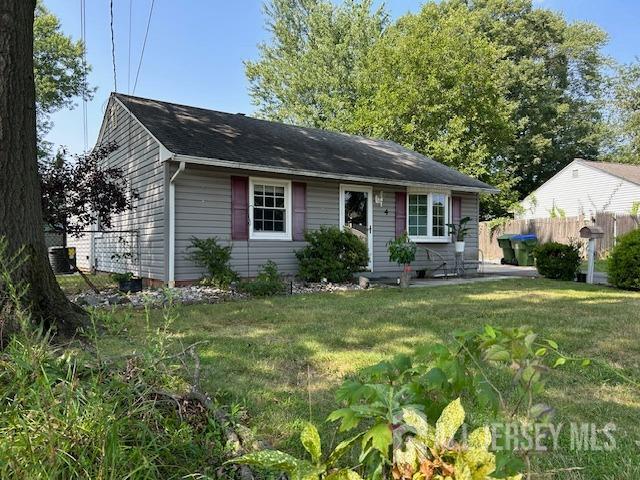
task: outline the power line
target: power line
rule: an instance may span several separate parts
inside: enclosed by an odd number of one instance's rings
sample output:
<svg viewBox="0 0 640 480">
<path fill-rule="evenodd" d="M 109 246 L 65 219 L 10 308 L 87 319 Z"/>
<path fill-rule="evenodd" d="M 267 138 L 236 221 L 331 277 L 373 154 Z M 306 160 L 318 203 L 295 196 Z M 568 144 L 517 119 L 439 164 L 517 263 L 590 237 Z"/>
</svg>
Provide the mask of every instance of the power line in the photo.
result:
<svg viewBox="0 0 640 480">
<path fill-rule="evenodd" d="M 83 78 L 82 99 L 83 136 L 84 142 L 84 151 L 88 152 L 88 116 L 87 109 L 88 111 L 87 102 L 87 69 L 86 52 L 87 48 L 86 39 L 86 5 L 85 0 L 80 0 L 80 10 L 81 32 L 81 40 L 83 48 L 82 57 Z"/>
<path fill-rule="evenodd" d="M 144 54 L 148 36 L 150 25 L 151 20 L 155 2 L 155 0 L 152 0 L 149 13 L 144 39 L 143 43 L 139 62 L 134 83 L 132 94 L 135 94 L 135 92 L 139 76 Z"/>
<path fill-rule="evenodd" d="M 110 0 L 110 28 L 111 36 L 112 58 L 113 69 L 114 87 L 114 91 L 117 92 L 117 84 L 116 63 L 115 46 L 114 31 L 114 27 L 113 4 L 113 0 Z"/>
</svg>

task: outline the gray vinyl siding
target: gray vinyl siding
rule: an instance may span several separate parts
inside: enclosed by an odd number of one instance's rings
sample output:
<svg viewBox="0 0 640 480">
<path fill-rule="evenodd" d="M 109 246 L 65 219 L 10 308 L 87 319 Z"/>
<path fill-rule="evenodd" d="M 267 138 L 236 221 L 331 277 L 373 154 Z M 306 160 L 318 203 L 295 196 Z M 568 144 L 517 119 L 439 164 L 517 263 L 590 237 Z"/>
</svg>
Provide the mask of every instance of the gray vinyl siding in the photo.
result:
<svg viewBox="0 0 640 480">
<path fill-rule="evenodd" d="M 401 271 L 401 267 L 388 259 L 387 243 L 395 237 L 395 191 L 405 191 L 400 188 L 388 187 L 383 192 L 384 201 L 382 207 L 374 203 L 373 213 L 374 217 L 374 237 L 373 241 L 374 259 L 374 269 L 373 276 L 395 276 Z M 479 210 L 478 195 L 474 193 L 466 193 L 453 191 L 452 195 L 462 197 L 462 217 L 469 216 L 471 220 L 468 225 L 469 232 L 465 242 L 465 252 L 464 256 L 466 268 L 473 268 L 478 258 L 478 226 Z M 447 267 L 450 271 L 455 263 L 455 248 L 453 242 L 447 243 L 435 243 L 419 244 L 415 261 L 412 266 L 414 270 L 423 269 L 432 270 L 440 266 L 443 261 L 447 262 Z M 436 252 L 444 258 L 442 262 L 438 256 L 427 251 Z M 439 269 L 434 273 L 441 274 L 443 269 Z M 380 190 L 374 187 L 374 195 Z"/>
<path fill-rule="evenodd" d="M 140 248 L 131 247 L 140 253 L 139 261 L 124 265 L 124 261 L 115 261 L 111 259 L 111 252 L 103 251 L 98 247 L 100 240 L 111 234 L 97 234 L 98 240 L 94 240 L 95 267 L 100 271 L 119 271 L 130 269 L 145 278 L 165 280 L 165 224 L 164 220 L 165 196 L 165 167 L 159 158 L 160 146 L 132 116 L 120 105 L 112 99 L 107 107 L 104 120 L 102 143 L 114 142 L 120 147 L 107 157 L 102 164 L 106 167 L 117 167 L 123 169 L 130 186 L 140 195 L 133 210 L 113 217 L 110 230 L 136 230 Z M 89 234 L 75 241 L 83 248 L 85 243 L 89 243 Z M 115 108 L 115 115 L 110 114 L 110 108 Z M 83 257 L 83 267 L 89 263 Z"/>
<path fill-rule="evenodd" d="M 286 274 L 295 274 L 297 267 L 295 251 L 303 247 L 306 243 L 295 241 L 265 240 L 231 241 L 231 173 L 217 170 L 196 169 L 188 167 L 176 180 L 176 246 L 175 251 L 176 281 L 196 280 L 205 273 L 188 260 L 190 240 L 193 236 L 201 238 L 217 237 L 224 245 L 233 245 L 231 267 L 242 276 L 255 276 L 263 264 L 268 260 L 276 262 L 280 270 Z M 320 182 L 307 182 L 307 228 L 316 229 L 323 225 L 338 225 L 339 221 L 337 204 L 339 184 L 327 184 Z"/>
<path fill-rule="evenodd" d="M 192 236 L 203 238 L 215 236 L 225 245 L 232 245 L 232 266 L 241 276 L 255 276 L 260 267 L 268 260 L 274 261 L 283 273 L 291 275 L 297 272 L 296 251 L 304 246 L 305 242 L 268 240 L 231 241 L 231 171 L 187 165 L 187 169 L 176 179 L 176 239 L 175 260 L 177 281 L 197 280 L 204 273 L 188 259 L 188 247 Z M 374 197 L 382 191 L 383 205 L 373 204 L 373 236 L 374 277 L 396 276 L 401 268 L 388 260 L 387 242 L 395 237 L 395 191 L 405 191 L 402 187 L 382 186 L 373 186 Z M 340 186 L 339 182 L 296 178 L 306 183 L 306 228 L 313 231 L 323 225 L 339 225 L 339 196 Z M 460 194 L 463 198 L 462 215 L 472 217 L 471 228 L 467 241 L 465 257 L 470 260 L 477 260 L 478 194 Z M 438 251 L 453 265 L 454 247 L 452 243 L 425 245 L 430 249 Z M 424 268 L 432 265 L 421 251 L 416 262 L 416 268 Z M 252 176 L 249 172 L 232 174 Z M 269 174 L 259 174 L 260 177 L 269 177 Z"/>
</svg>

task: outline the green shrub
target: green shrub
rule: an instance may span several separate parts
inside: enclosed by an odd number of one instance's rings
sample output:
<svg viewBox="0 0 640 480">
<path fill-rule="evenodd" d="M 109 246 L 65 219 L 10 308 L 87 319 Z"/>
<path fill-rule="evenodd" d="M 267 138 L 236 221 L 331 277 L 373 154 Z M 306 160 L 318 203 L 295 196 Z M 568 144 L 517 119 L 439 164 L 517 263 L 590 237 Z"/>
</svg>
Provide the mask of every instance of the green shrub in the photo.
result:
<svg viewBox="0 0 640 480">
<path fill-rule="evenodd" d="M 563 244 L 556 242 L 549 242 L 537 246 L 534 250 L 534 256 L 538 272 L 545 277 L 552 279 L 565 280 L 569 281 L 574 280 L 576 275 L 579 270 L 581 262 L 581 258 L 578 244 Z"/>
<path fill-rule="evenodd" d="M 342 231 L 337 227 L 321 227 L 319 230 L 305 233 L 305 240 L 309 245 L 295 253 L 299 263 L 299 277 L 306 281 L 318 282 L 325 278 L 330 282 L 343 282 L 351 280 L 354 273 L 365 270 L 369 260 L 367 247 L 358 237 L 347 231 Z"/>
<path fill-rule="evenodd" d="M 640 289 L 640 230 L 635 230 L 622 236 L 618 237 L 616 246 L 613 249 L 608 260 L 608 280 L 614 285 L 619 288 L 628 289 Z"/>
<path fill-rule="evenodd" d="M 399 265 L 408 266 L 415 261 L 417 248 L 416 244 L 410 240 L 406 232 L 404 232 L 403 235 L 394 240 L 388 242 L 387 244 L 390 262 L 391 260 Z"/>
<path fill-rule="evenodd" d="M 191 245 L 187 248 L 190 252 L 187 258 L 198 266 L 206 270 L 207 275 L 204 279 L 205 283 L 209 283 L 226 289 L 230 284 L 238 279 L 238 274 L 232 270 L 229 264 L 231 257 L 232 245 L 224 246 L 220 245 L 215 237 L 202 239 L 191 237 Z"/>
<path fill-rule="evenodd" d="M 112 273 L 110 276 L 113 282 L 118 283 L 122 283 L 131 281 L 134 277 L 134 274 L 131 272 L 127 272 L 123 273 Z"/>
<path fill-rule="evenodd" d="M 281 275 L 275 262 L 270 260 L 262 266 L 260 271 L 255 279 L 241 282 L 239 286 L 240 291 L 247 293 L 253 296 L 271 296 L 285 293 L 287 288 L 286 283 Z"/>
</svg>

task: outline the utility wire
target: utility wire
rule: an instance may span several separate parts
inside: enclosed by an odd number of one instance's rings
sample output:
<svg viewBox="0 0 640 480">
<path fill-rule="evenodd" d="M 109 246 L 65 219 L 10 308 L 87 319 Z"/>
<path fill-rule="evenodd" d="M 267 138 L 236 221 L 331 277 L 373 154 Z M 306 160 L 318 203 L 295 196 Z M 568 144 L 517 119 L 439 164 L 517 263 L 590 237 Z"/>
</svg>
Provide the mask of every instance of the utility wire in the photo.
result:
<svg viewBox="0 0 640 480">
<path fill-rule="evenodd" d="M 136 87 L 137 85 L 144 54 L 148 36 L 151 20 L 155 2 L 155 0 L 152 0 L 149 13 L 144 39 L 143 43 L 139 62 L 134 83 L 132 94 L 135 94 Z"/>
<path fill-rule="evenodd" d="M 110 28 L 111 36 L 112 58 L 113 69 L 114 87 L 114 91 L 116 92 L 118 91 L 117 86 L 116 62 L 115 46 L 114 31 L 114 25 L 113 4 L 113 0 L 110 0 Z"/>
<path fill-rule="evenodd" d="M 87 100 L 87 69 L 86 52 L 87 48 L 86 39 L 86 4 L 85 0 L 80 0 L 81 41 L 83 46 L 82 60 L 83 76 L 82 105 L 84 152 L 88 152 L 88 116 L 87 109 L 88 111 Z"/>
</svg>

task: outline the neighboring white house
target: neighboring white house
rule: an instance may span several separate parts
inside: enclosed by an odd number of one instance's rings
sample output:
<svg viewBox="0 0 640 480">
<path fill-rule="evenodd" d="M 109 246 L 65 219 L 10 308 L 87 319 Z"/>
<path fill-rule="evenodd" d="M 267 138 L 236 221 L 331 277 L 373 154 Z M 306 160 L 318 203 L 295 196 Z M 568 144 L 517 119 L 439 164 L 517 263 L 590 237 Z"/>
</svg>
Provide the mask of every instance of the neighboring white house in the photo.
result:
<svg viewBox="0 0 640 480">
<path fill-rule="evenodd" d="M 593 216 L 597 212 L 609 212 L 629 215 L 635 202 L 640 202 L 640 165 L 588 161 L 580 159 L 576 159 L 520 202 L 524 210 L 515 216 L 522 219 L 545 218 L 561 216 Z"/>
</svg>

